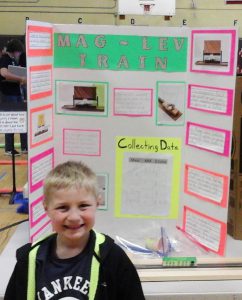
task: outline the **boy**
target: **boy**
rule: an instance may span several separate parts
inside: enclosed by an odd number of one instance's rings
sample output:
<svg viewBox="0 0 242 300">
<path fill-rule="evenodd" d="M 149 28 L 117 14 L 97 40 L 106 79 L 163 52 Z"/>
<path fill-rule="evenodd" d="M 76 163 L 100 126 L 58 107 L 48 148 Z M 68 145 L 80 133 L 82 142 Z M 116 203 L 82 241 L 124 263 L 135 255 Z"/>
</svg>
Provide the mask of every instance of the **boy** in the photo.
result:
<svg viewBox="0 0 242 300">
<path fill-rule="evenodd" d="M 44 183 L 44 207 L 51 221 L 55 233 L 32 245 L 28 244 L 17 250 L 17 263 L 8 285 L 4 299 L 9 300 L 61 299 L 120 300 L 145 300 L 136 270 L 123 250 L 108 236 L 93 231 L 96 210 L 101 199 L 99 193 L 96 177 L 93 171 L 83 163 L 70 161 L 57 166 L 48 175 Z"/>
</svg>

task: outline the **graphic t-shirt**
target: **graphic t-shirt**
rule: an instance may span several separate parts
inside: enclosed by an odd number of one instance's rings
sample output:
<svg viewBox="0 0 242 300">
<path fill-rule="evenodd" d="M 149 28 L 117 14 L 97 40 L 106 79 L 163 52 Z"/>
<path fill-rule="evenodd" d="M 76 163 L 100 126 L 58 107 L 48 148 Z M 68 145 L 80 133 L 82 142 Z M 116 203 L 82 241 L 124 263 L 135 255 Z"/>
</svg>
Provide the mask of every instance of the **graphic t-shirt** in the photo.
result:
<svg viewBox="0 0 242 300">
<path fill-rule="evenodd" d="M 48 242 L 44 242 L 40 247 L 37 255 L 36 278 L 36 288 L 37 294 L 36 299 L 41 300 L 75 300 L 79 299 L 84 300 L 88 299 L 88 295 L 90 282 L 90 271 L 95 239 L 93 232 L 92 231 L 87 245 L 82 253 L 74 257 L 66 259 L 61 259 L 57 258 L 54 251 L 56 243 L 56 234 Z"/>
</svg>

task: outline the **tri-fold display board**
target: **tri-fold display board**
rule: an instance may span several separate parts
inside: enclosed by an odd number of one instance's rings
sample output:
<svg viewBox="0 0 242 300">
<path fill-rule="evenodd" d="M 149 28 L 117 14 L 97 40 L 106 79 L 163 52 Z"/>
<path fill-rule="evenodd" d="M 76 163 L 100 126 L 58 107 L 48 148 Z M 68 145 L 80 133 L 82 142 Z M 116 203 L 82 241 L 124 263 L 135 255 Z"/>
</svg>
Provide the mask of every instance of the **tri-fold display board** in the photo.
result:
<svg viewBox="0 0 242 300">
<path fill-rule="evenodd" d="M 28 21 L 26 30 L 28 83 L 29 155 L 30 240 L 34 240 L 52 229 L 42 205 L 43 195 L 42 190 L 44 177 L 56 164 L 69 160 L 83 160 L 97 173 L 102 195 L 102 203 L 98 211 L 96 229 L 144 246 L 149 237 L 159 237 L 162 228 L 172 245 L 170 254 L 189 255 L 226 255 L 228 197 L 230 168 L 230 152 L 232 135 L 233 108 L 236 66 L 237 32 L 235 28 L 182 28 L 75 25 L 62 25 Z M 195 247 L 177 246 L 177 241 L 191 244 Z"/>
</svg>

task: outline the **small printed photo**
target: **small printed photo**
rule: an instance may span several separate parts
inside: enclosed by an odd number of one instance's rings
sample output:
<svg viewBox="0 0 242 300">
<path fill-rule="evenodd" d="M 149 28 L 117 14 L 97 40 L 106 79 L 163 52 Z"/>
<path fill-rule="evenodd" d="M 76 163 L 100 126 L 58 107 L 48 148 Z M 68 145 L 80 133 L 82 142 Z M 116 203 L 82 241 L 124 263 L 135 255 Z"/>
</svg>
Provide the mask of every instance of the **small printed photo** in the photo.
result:
<svg viewBox="0 0 242 300">
<path fill-rule="evenodd" d="M 233 72 L 234 57 L 232 49 L 235 47 L 235 32 L 230 30 L 225 31 L 205 30 L 192 30 L 191 61 L 191 71 L 197 72 L 218 73 L 232 74 Z"/>
<path fill-rule="evenodd" d="M 242 38 L 239 38 L 238 47 L 237 63 L 237 75 L 241 75 L 242 73 Z"/>
<path fill-rule="evenodd" d="M 49 131 L 49 127 L 46 122 L 46 118 L 44 113 L 40 113 L 39 115 L 38 113 L 37 120 L 37 125 L 35 129 L 34 136 L 42 135 L 43 134 Z"/>
<path fill-rule="evenodd" d="M 182 116 L 182 112 L 176 108 L 175 104 L 167 102 L 167 101 L 159 97 L 158 96 L 158 100 L 159 108 L 161 109 L 170 117 L 174 120 L 176 120 Z"/>
<path fill-rule="evenodd" d="M 52 105 L 41 106 L 43 107 L 35 108 L 30 110 L 30 116 L 31 116 L 29 121 L 30 123 L 30 133 L 31 131 L 30 141 L 31 147 L 35 147 L 47 142 L 53 139 L 53 105 L 51 104 Z"/>
<path fill-rule="evenodd" d="M 107 83 L 99 82 L 86 82 L 62 81 L 56 81 L 56 91 L 57 89 L 56 98 L 56 102 L 57 112 L 61 114 L 101 115 L 107 115 Z"/>
<path fill-rule="evenodd" d="M 172 83 L 172 82 L 167 83 L 165 82 L 160 82 L 158 85 L 157 96 L 158 94 L 157 101 L 157 125 L 163 125 L 167 124 L 172 125 L 182 125 L 184 122 L 184 113 L 185 91 L 185 84 L 176 82 Z"/>
<path fill-rule="evenodd" d="M 97 174 L 97 178 L 99 187 L 100 189 L 101 201 L 99 206 L 98 209 L 102 210 L 106 210 L 108 207 L 108 175 L 106 174 Z"/>
<path fill-rule="evenodd" d="M 221 40 L 204 40 L 204 48 L 203 48 L 201 60 L 196 61 L 195 64 L 198 65 L 207 65 L 224 66 L 228 66 L 228 61 L 223 61 L 223 52 L 221 46 Z"/>
</svg>

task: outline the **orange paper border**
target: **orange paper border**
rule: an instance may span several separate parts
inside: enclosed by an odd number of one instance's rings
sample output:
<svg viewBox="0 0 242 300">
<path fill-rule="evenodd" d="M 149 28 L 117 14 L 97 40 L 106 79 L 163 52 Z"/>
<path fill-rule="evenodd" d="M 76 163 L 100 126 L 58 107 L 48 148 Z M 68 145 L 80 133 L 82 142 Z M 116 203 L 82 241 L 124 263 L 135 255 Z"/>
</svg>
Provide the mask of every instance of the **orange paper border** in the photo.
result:
<svg viewBox="0 0 242 300">
<path fill-rule="evenodd" d="M 217 173 L 206 170 L 199 167 L 193 166 L 185 163 L 184 187 L 184 192 L 191 195 L 196 197 L 202 200 L 207 201 L 220 206 L 225 207 L 223 208 L 227 207 L 228 199 L 229 180 L 227 176 Z M 188 188 L 188 169 L 191 168 L 202 171 L 202 172 L 210 174 L 216 177 L 220 177 L 223 178 L 224 183 L 223 186 L 223 191 L 221 203 L 214 200 L 203 196 L 194 192 L 189 191 Z"/>
<path fill-rule="evenodd" d="M 48 97 L 46 96 L 51 96 L 53 92 L 52 81 L 53 83 L 53 76 L 52 65 L 42 65 L 38 66 L 31 66 L 29 69 L 30 77 L 29 90 L 30 100 L 35 100 L 41 98 Z M 50 70 L 51 72 L 51 79 L 50 77 L 51 83 L 51 89 L 48 91 L 40 92 L 35 94 L 31 94 L 31 78 L 32 72 L 37 71 L 43 71 L 46 70 Z"/>
<path fill-rule="evenodd" d="M 52 56 L 53 54 L 53 28 L 51 27 L 37 26 L 29 25 L 27 28 L 27 38 L 26 36 L 27 42 L 27 55 L 30 56 Z M 45 32 L 50 34 L 51 43 L 50 48 L 46 49 L 40 49 L 42 48 L 36 49 L 30 49 L 30 40 L 29 42 L 30 37 L 30 33 L 32 33 L 33 32 L 37 32 L 35 33 L 41 32 Z"/>
</svg>

